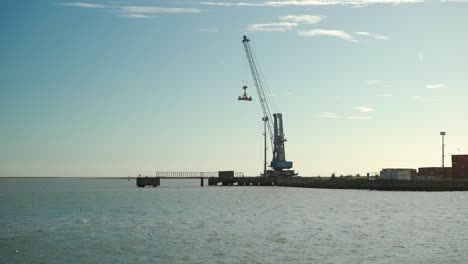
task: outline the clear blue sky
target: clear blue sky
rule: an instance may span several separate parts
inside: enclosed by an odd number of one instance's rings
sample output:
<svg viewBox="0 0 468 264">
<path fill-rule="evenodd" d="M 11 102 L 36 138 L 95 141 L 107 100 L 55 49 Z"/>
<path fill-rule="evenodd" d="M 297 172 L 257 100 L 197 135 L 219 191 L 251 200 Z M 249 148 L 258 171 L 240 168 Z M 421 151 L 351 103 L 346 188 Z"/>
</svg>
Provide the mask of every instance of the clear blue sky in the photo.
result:
<svg viewBox="0 0 468 264">
<path fill-rule="evenodd" d="M 257 175 L 262 170 L 263 152 L 261 110 L 250 74 L 246 77 L 246 61 L 241 41 L 243 33 L 248 35 L 264 75 L 263 80 L 273 92 L 269 97 L 283 114 L 287 139 L 286 158 L 294 162 L 294 168 L 303 176 L 375 172 L 385 167 L 420 167 L 441 165 L 439 131 L 446 131 L 446 155 L 468 153 L 468 36 L 468 1 L 370 0 L 261 1 L 257 0 L 204 2 L 143 0 L 115 1 L 26 1 L 4 0 L 0 12 L 0 176 L 126 176 L 166 170 L 205 171 L 230 170 L 242 171 L 247 175 Z M 250 102 L 238 102 L 237 97 L 246 83 L 254 100 Z"/>
</svg>

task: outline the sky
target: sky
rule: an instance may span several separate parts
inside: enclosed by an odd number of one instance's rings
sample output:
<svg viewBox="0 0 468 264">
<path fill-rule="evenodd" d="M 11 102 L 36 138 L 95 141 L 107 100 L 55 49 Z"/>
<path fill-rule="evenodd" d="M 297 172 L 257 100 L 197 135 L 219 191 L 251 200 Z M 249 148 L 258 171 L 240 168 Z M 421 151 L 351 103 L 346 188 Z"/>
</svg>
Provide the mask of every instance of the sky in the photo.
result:
<svg viewBox="0 0 468 264">
<path fill-rule="evenodd" d="M 253 177 L 263 170 L 263 132 L 262 111 L 241 42 L 243 34 L 248 36 L 268 92 L 268 100 L 274 112 L 283 113 L 286 158 L 294 163 L 294 168 L 301 176 L 318 176 L 374 173 L 384 168 L 411 168 L 441 166 L 441 131 L 445 131 L 446 155 L 445 164 L 450 165 L 452 154 L 468 154 L 468 33 L 468 0 L 248 0 L 168 1 L 150 0 L 68 1 L 53 0 L 29 1 L 3 0 L 0 14 L 0 176 L 51 176 L 122 177 L 153 174 L 157 171 L 207 171 L 234 170 Z M 245 84 L 253 102 L 237 101 Z"/>
</svg>

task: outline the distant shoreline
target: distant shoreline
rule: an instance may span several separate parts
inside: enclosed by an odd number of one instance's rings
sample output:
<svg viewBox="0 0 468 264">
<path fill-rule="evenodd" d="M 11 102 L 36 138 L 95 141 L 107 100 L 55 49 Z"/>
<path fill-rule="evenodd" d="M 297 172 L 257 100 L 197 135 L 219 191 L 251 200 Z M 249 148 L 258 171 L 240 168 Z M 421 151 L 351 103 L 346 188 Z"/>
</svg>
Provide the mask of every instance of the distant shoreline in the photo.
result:
<svg viewBox="0 0 468 264">
<path fill-rule="evenodd" d="M 81 176 L 83 177 L 75 176 L 69 176 L 71 177 L 63 176 L 2 176 L 1 175 L 0 180 L 3 179 L 134 179 L 137 177 L 91 177 Z"/>
</svg>

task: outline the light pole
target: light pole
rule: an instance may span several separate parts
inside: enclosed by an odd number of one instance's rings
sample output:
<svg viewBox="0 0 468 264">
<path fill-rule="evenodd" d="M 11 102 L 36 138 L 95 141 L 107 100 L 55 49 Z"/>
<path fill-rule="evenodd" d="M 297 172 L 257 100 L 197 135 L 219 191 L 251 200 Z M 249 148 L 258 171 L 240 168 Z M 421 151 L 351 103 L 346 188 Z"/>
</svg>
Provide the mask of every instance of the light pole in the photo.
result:
<svg viewBox="0 0 468 264">
<path fill-rule="evenodd" d="M 440 132 L 440 134 L 442 137 L 442 167 L 444 171 L 444 160 L 445 156 L 444 151 L 445 144 L 444 143 L 444 137 L 446 133 L 444 132 Z"/>
<path fill-rule="evenodd" d="M 261 119 L 264 121 L 264 134 L 263 132 L 264 138 L 264 177 L 267 177 L 267 142 L 267 134 L 266 127 L 268 119 L 266 116 Z"/>
</svg>

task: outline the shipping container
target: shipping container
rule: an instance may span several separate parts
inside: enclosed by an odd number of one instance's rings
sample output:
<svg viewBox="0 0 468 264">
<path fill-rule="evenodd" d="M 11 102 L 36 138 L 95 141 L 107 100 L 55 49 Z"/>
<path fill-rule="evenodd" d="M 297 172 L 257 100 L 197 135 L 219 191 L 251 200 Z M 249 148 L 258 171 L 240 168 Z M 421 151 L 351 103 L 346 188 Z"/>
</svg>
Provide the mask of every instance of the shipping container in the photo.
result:
<svg viewBox="0 0 468 264">
<path fill-rule="evenodd" d="M 447 167 L 441 168 L 443 167 L 424 167 L 418 169 L 418 176 L 422 177 L 435 178 L 451 178 L 452 176 L 452 169 L 451 167 Z"/>
<path fill-rule="evenodd" d="M 452 177 L 455 179 L 468 179 L 468 155 L 452 155 L 452 168 L 453 166 Z"/>
<path fill-rule="evenodd" d="M 385 168 L 381 170 L 380 174 L 379 179 L 386 180 L 411 180 L 416 174 L 416 169 L 412 169 L 394 168 Z"/>
<path fill-rule="evenodd" d="M 218 174 L 219 178 L 233 178 L 234 176 L 234 171 L 219 171 Z"/>
</svg>

